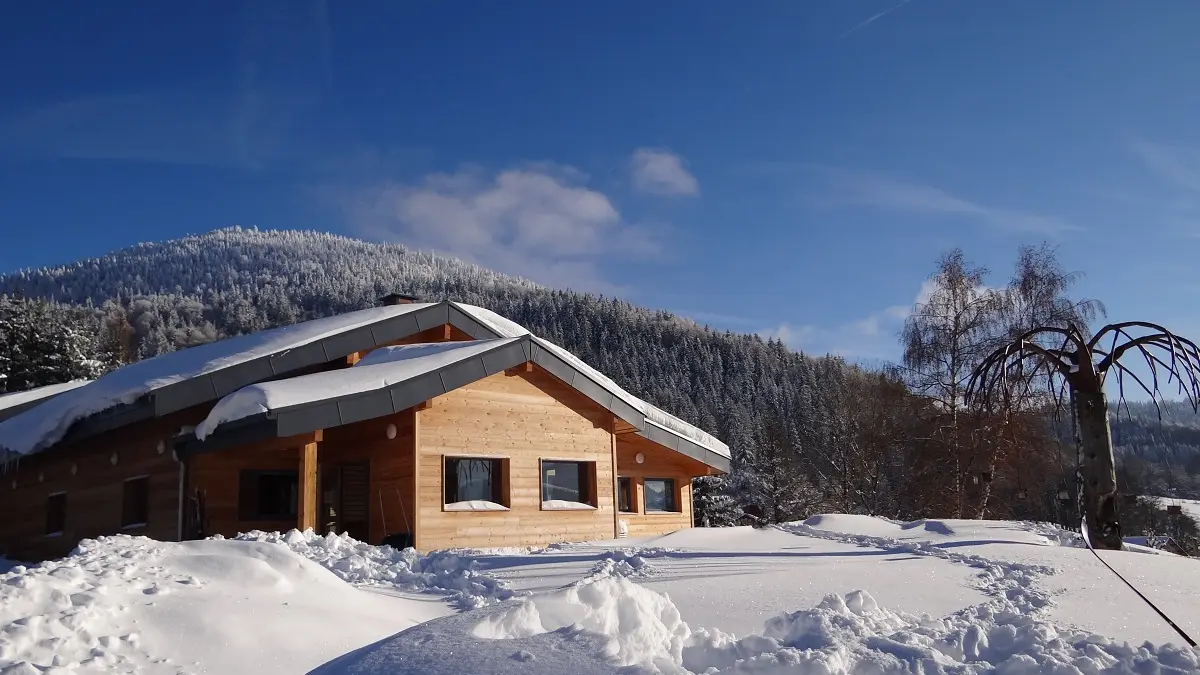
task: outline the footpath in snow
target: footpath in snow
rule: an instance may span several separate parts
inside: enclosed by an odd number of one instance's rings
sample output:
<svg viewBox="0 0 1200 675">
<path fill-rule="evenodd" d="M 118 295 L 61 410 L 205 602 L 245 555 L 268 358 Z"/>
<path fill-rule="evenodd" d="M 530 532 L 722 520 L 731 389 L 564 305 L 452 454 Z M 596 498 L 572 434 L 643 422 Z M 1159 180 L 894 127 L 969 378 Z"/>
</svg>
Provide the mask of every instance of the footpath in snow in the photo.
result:
<svg viewBox="0 0 1200 675">
<path fill-rule="evenodd" d="M 695 529 L 650 539 L 488 551 L 460 550 L 430 554 L 367 545 L 344 536 L 253 532 L 234 538 L 169 544 L 124 535 L 85 541 L 69 558 L 0 574 L 0 673 L 28 675 L 47 673 L 310 673 L 314 675 L 645 673 L 689 674 L 812 673 L 816 674 L 955 673 L 1171 674 L 1200 672 L 1200 652 L 1161 640 L 1143 643 L 1136 635 L 1161 629 L 1161 621 L 1128 602 L 1118 619 L 1126 626 L 1102 636 L 1087 627 L 1096 621 L 1081 604 L 1065 614 L 1062 606 L 1096 594 L 1076 577 L 1090 552 L 1073 546 L 1071 537 L 1049 526 L 981 521 L 922 521 L 908 524 L 855 516 L 823 516 L 773 529 Z M 1125 552 L 1112 557 L 1115 566 L 1157 565 L 1145 591 L 1160 595 L 1196 584 L 1197 560 Z M 1111 590 L 1113 582 L 1092 558 L 1087 579 Z M 1200 628 L 1200 609 L 1176 616 L 1194 631 Z"/>
<path fill-rule="evenodd" d="M 909 673 L 913 672 L 1004 673 L 1193 673 L 1200 669 L 1197 651 L 1173 646 L 1134 645 L 1056 626 L 1041 616 L 1052 600 L 1036 587 L 1039 579 L 1054 573 L 1051 567 L 991 560 L 978 555 L 955 553 L 924 542 L 819 529 L 810 523 L 786 526 L 793 543 L 815 538 L 959 565 L 972 570 L 985 601 L 943 617 L 913 614 L 880 606 L 871 593 L 860 590 L 826 596 L 814 608 L 776 614 L 750 634 L 735 635 L 718 629 L 692 628 L 671 598 L 648 587 L 662 572 L 665 562 L 696 551 L 656 548 L 645 557 L 638 551 L 620 552 L 600 560 L 586 577 L 561 589 L 536 594 L 474 612 L 438 619 L 339 659 L 314 672 L 320 675 L 382 675 L 386 673 L 606 673 L 629 672 L 695 673 Z M 659 545 L 680 538 L 747 536 L 738 531 L 681 533 L 655 540 Z M 1031 541 L 1051 546 L 1042 535 L 1030 533 Z"/>
</svg>

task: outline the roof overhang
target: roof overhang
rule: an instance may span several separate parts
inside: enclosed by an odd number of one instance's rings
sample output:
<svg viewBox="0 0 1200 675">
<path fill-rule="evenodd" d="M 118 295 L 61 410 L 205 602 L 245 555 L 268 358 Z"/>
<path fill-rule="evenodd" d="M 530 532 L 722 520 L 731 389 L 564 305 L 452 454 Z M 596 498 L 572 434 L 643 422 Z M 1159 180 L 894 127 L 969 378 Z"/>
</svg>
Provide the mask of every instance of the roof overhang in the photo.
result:
<svg viewBox="0 0 1200 675">
<path fill-rule="evenodd" d="M 539 346 L 530 336 L 525 336 L 481 353 L 386 387 L 276 409 L 221 425 L 202 441 L 190 433 L 177 440 L 177 452 L 182 455 L 209 452 L 276 438 L 285 438 L 395 414 L 489 376 L 532 362 L 633 427 L 639 435 L 721 471 L 729 472 L 729 459 L 678 434 L 647 420 L 645 416 L 585 373 L 552 352 Z M 455 325 L 452 307 L 448 322 L 470 334 L 467 322 Z"/>
<path fill-rule="evenodd" d="M 247 385 L 299 375 L 314 368 L 357 352 L 380 347 L 436 327 L 449 324 L 475 339 L 491 339 L 499 337 L 495 332 L 449 302 L 442 302 L 317 340 L 299 347 L 249 360 L 193 378 L 163 386 L 129 403 L 117 405 L 78 421 L 73 424 L 59 443 L 71 443 L 138 422 L 167 415 L 195 406 L 214 401 Z"/>
</svg>

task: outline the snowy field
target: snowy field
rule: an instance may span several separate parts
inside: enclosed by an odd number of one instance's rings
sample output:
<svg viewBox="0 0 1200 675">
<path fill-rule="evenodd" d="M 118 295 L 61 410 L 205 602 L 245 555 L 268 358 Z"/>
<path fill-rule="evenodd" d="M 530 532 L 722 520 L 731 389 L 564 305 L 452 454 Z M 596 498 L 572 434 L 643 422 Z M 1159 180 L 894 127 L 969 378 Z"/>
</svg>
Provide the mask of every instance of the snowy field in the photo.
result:
<svg viewBox="0 0 1200 675">
<path fill-rule="evenodd" d="M 1200 523 L 1200 500 L 1194 500 L 1165 497 L 1153 497 L 1159 506 L 1164 509 L 1172 505 L 1180 506 L 1182 513 Z"/>
<path fill-rule="evenodd" d="M 447 551 L 424 556 L 338 537 L 253 532 L 231 540 L 164 543 L 124 536 L 85 541 L 69 558 L 29 568 L 0 561 L 0 673 L 27 675 L 82 673 L 310 673 L 314 675 L 646 673 L 931 673 L 1200 673 L 1200 656 L 1069 534 L 1045 525 L 991 521 L 923 521 L 900 523 L 862 516 L 830 515 L 771 529 L 694 529 L 659 537 L 529 549 Z M 1200 635 L 1200 560 L 1134 551 L 1102 554 L 1192 636 Z"/>
</svg>

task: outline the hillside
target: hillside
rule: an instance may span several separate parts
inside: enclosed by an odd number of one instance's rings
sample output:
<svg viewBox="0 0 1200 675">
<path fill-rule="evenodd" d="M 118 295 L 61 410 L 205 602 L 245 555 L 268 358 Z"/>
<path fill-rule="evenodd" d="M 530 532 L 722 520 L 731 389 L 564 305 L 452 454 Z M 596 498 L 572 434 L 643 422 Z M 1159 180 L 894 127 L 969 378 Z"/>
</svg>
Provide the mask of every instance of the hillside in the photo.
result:
<svg viewBox="0 0 1200 675">
<path fill-rule="evenodd" d="M 450 299 L 488 307 L 567 348 L 635 394 L 712 432 L 736 448 L 735 462 L 745 469 L 768 419 L 779 420 L 794 447 L 812 448 L 806 467 L 814 483 L 823 469 L 815 450 L 829 446 L 836 406 L 845 398 L 839 391 L 850 369 L 837 358 L 810 358 L 757 336 L 715 331 L 665 312 L 642 309 L 622 301 L 545 288 L 526 280 L 499 274 L 455 259 L 416 251 L 397 245 L 374 244 L 324 233 L 230 228 L 171 241 L 143 244 L 68 265 L 16 272 L 0 277 L 0 294 L 48 298 L 71 305 L 95 306 L 101 332 L 102 349 L 116 352 L 117 362 L 138 359 L 227 336 L 374 305 L 380 295 L 398 290 L 429 300 Z"/>
<path fill-rule="evenodd" d="M 24 270 L 0 276 L 0 295 L 51 299 L 61 304 L 44 307 L 26 326 L 59 324 L 59 330 L 25 342 L 28 351 L 46 343 L 72 345 L 83 367 L 64 367 L 57 379 L 31 371 L 20 381 L 9 379 L 8 390 L 92 375 L 100 369 L 228 336 L 370 306 L 384 293 L 408 292 L 427 300 L 451 299 L 487 307 L 564 346 L 638 396 L 692 422 L 728 443 L 734 451 L 734 473 L 720 495 L 700 484 L 697 501 L 711 522 L 727 522 L 744 507 L 755 506 L 775 522 L 826 509 L 909 518 L 947 515 L 946 458 L 921 449 L 926 433 L 912 427 L 915 413 L 901 386 L 832 358 L 807 356 L 757 336 L 712 330 L 666 312 L 640 308 L 623 301 L 553 289 L 444 256 L 318 232 L 257 230 L 234 227 L 160 243 L 146 243 L 57 267 Z M 1196 461 L 1195 416 L 1163 423 L 1137 407 L 1133 419 L 1114 428 L 1116 444 L 1149 462 L 1153 479 L 1146 493 L 1200 497 Z M 997 486 L 990 512 L 1000 516 L 1059 518 L 1053 495 L 1071 470 L 1055 458 L 1042 456 L 1038 462 L 1019 461 Z M 1044 498 L 1021 502 L 1012 497 L 1026 488 Z M 91 344 L 82 326 L 93 325 Z M 16 336 L 32 330 L 9 330 Z"/>
</svg>

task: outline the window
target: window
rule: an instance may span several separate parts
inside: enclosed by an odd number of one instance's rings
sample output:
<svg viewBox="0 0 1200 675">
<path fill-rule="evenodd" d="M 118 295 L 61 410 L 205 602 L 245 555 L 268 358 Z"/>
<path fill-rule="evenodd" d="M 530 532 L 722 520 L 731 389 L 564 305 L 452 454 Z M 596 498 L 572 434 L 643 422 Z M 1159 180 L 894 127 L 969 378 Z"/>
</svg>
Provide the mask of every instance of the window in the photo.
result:
<svg viewBox="0 0 1200 675">
<path fill-rule="evenodd" d="M 65 531 L 66 511 L 66 493 L 57 493 L 49 496 L 47 502 L 46 525 L 45 533 L 48 535 L 57 535 L 61 534 Z"/>
<path fill-rule="evenodd" d="M 593 462 L 582 462 L 543 460 L 541 464 L 541 485 L 543 508 L 594 507 L 593 478 L 595 474 Z"/>
<path fill-rule="evenodd" d="M 295 470 L 275 470 L 271 471 L 243 470 L 239 478 L 239 519 L 244 521 L 265 520 L 284 520 L 296 518 L 298 510 L 299 473 Z"/>
<path fill-rule="evenodd" d="M 148 477 L 144 476 L 126 480 L 123 487 L 122 527 L 131 527 L 147 524 L 149 508 L 148 499 Z"/>
<path fill-rule="evenodd" d="M 645 506 L 647 512 L 673 512 L 678 511 L 676 500 L 675 481 L 671 479 L 654 479 L 648 478 L 644 480 Z"/>
<path fill-rule="evenodd" d="M 633 482 L 631 477 L 618 477 L 618 511 L 628 513 L 634 512 L 633 499 Z"/>
<path fill-rule="evenodd" d="M 507 502 L 504 494 L 503 473 L 505 461 L 497 458 L 461 458 L 447 457 L 445 461 L 444 480 L 445 504 L 456 504 L 468 502 L 484 502 L 502 506 Z"/>
</svg>

